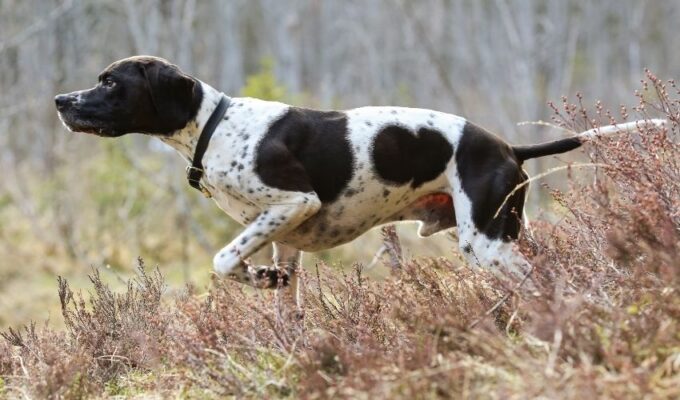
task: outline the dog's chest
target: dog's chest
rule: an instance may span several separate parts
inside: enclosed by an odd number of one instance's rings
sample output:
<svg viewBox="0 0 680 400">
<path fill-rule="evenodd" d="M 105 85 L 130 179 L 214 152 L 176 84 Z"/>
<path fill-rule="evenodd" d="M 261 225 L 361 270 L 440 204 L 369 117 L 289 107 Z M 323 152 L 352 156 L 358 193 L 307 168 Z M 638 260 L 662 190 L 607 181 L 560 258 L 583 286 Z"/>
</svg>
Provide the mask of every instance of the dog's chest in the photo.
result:
<svg viewBox="0 0 680 400">
<path fill-rule="evenodd" d="M 213 135 L 208 149 L 205 154 L 203 164 L 206 172 L 204 182 L 218 205 L 223 211 L 242 225 L 248 225 L 262 210 L 261 205 L 276 201 L 276 192 L 262 183 L 254 171 L 256 147 L 270 126 L 289 106 L 280 103 L 266 102 L 255 99 L 235 99 L 223 121 Z"/>
</svg>

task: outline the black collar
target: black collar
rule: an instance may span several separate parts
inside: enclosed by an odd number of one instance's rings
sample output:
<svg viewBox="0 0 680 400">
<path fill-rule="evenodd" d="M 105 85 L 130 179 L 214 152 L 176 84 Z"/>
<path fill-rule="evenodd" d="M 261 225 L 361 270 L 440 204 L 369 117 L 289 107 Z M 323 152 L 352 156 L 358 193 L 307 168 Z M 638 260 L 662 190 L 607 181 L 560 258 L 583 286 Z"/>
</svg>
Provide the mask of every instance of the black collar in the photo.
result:
<svg viewBox="0 0 680 400">
<path fill-rule="evenodd" d="M 201 133 L 197 142 L 191 166 L 187 166 L 187 178 L 190 185 L 203 193 L 207 197 L 211 197 L 210 193 L 200 182 L 204 172 L 202 162 L 204 154 L 208 147 L 211 138 L 216 128 L 224 116 L 230 104 L 230 99 L 223 95 L 222 96 L 217 106 L 210 116 Z"/>
</svg>

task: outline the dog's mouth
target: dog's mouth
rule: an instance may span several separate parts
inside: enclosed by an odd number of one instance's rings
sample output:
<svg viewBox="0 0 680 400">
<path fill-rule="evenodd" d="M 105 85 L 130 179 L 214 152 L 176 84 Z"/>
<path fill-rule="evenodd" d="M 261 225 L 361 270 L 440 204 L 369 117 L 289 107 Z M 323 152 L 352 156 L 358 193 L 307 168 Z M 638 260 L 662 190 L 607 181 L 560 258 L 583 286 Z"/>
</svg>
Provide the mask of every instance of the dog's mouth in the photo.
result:
<svg viewBox="0 0 680 400">
<path fill-rule="evenodd" d="M 72 110 L 65 110 L 63 111 L 58 111 L 58 116 L 63 125 L 70 131 L 76 133 L 85 133 L 105 137 L 116 136 L 117 133 L 106 127 L 99 121 L 87 118 L 83 118 Z"/>
</svg>

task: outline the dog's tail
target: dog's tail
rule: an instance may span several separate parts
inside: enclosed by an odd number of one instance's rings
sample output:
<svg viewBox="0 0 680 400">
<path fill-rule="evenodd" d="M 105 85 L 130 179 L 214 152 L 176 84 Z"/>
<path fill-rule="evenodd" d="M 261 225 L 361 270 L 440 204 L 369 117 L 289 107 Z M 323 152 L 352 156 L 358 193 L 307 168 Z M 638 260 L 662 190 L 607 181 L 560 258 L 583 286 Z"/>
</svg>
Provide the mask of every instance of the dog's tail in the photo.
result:
<svg viewBox="0 0 680 400">
<path fill-rule="evenodd" d="M 665 125 L 667 121 L 663 119 L 652 119 L 648 120 L 640 120 L 618 125 L 610 125 L 592 129 L 585 131 L 571 137 L 540 144 L 528 145 L 512 146 L 515 155 L 520 162 L 530 159 L 550 155 L 563 153 L 578 148 L 584 143 L 591 139 L 611 134 L 622 132 L 632 132 L 645 127 L 661 127 Z"/>
</svg>

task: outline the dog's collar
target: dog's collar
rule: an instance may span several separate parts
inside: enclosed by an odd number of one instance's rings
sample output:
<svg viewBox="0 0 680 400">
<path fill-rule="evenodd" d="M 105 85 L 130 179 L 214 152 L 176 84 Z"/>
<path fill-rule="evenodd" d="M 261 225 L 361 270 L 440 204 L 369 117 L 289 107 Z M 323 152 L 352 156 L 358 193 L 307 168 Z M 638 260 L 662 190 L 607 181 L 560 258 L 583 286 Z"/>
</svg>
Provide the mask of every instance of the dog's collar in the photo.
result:
<svg viewBox="0 0 680 400">
<path fill-rule="evenodd" d="M 197 142 L 191 165 L 187 167 L 187 178 L 190 185 L 203 193 L 208 198 L 213 197 L 205 186 L 201 185 L 201 181 L 204 172 L 202 163 L 202 159 L 208 147 L 211 138 L 216 128 L 226 113 L 231 101 L 228 97 L 222 94 L 219 102 L 217 106 L 210 116 L 201 133 Z"/>
</svg>

